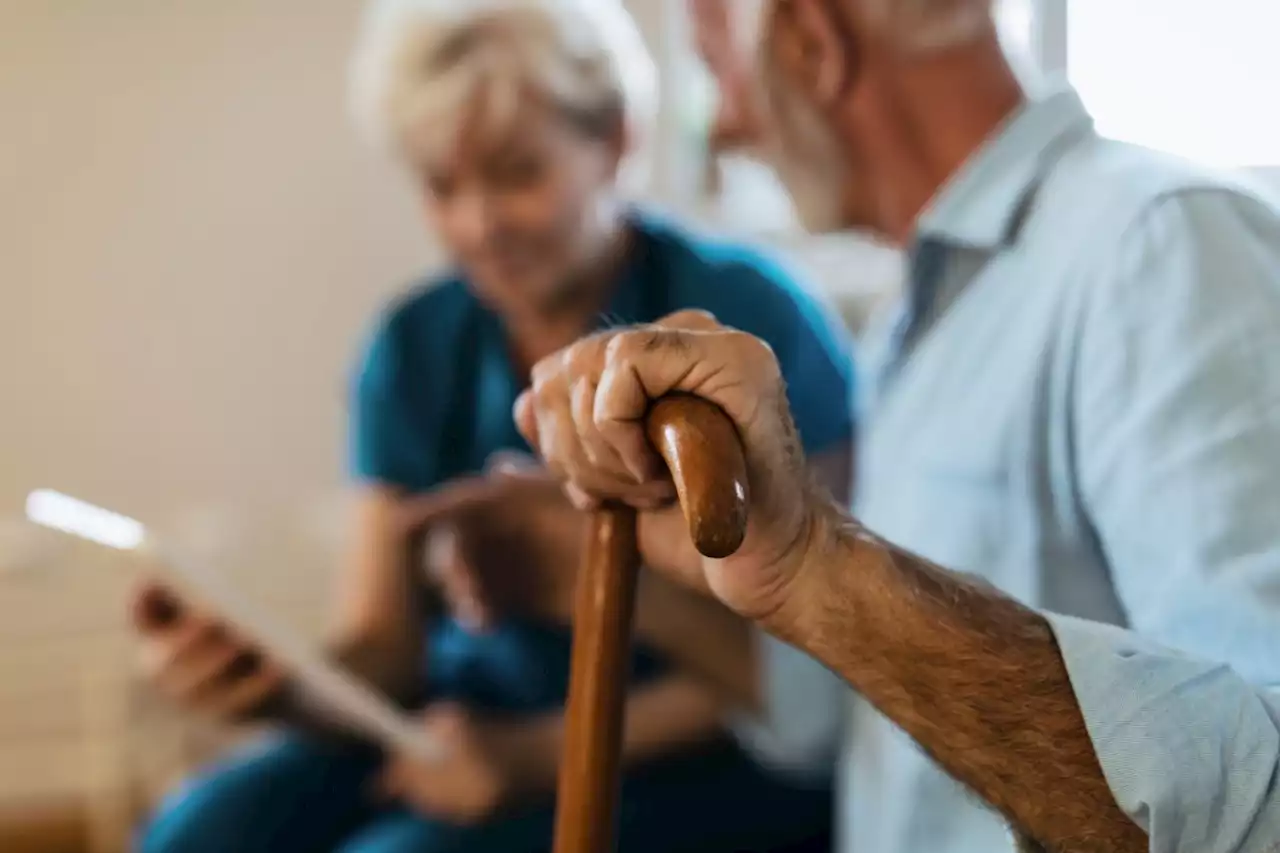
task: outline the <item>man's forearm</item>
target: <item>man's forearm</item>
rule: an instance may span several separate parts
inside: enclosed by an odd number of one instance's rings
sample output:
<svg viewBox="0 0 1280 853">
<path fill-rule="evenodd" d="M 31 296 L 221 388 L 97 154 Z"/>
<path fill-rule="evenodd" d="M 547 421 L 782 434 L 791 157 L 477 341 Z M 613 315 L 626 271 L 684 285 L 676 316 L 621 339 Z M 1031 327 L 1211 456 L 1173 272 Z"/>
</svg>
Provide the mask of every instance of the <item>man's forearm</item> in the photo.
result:
<svg viewBox="0 0 1280 853">
<path fill-rule="evenodd" d="M 769 626 L 777 635 L 805 650 L 833 669 L 890 719 L 914 738 L 941 766 L 1006 816 L 1014 827 L 1052 851 L 1146 851 L 1146 835 L 1119 809 L 1105 780 L 1050 627 L 1041 616 L 981 582 L 942 569 L 880 541 L 833 511 L 814 538 L 823 544 L 796 584 L 794 599 Z"/>
</svg>

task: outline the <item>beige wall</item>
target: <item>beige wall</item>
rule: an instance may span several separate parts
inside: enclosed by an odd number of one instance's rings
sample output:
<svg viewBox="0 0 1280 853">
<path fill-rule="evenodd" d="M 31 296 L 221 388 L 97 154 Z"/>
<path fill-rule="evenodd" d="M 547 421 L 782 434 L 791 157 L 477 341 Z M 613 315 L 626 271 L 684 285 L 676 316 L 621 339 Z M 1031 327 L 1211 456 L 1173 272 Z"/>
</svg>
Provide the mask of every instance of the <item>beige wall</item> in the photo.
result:
<svg viewBox="0 0 1280 853">
<path fill-rule="evenodd" d="M 19 510 L 28 490 L 48 485 L 154 521 L 174 507 L 265 501 L 279 504 L 341 483 L 345 382 L 357 342 L 378 304 L 435 257 L 406 186 L 357 142 L 346 121 L 344 65 L 362 0 L 0 0 L 0 519 Z M 854 256 L 825 244 L 791 251 L 816 279 L 861 311 L 862 292 L 894 276 L 894 260 L 854 245 Z M 681 48 L 669 14 L 682 0 L 627 0 L 662 61 Z M 671 198 L 680 169 L 669 148 L 659 160 L 658 193 Z M 674 132 L 667 112 L 660 131 Z M 680 83 L 668 74 L 666 95 Z"/>
<path fill-rule="evenodd" d="M 310 635 L 323 623 L 330 573 L 338 564 L 331 523 L 322 533 L 309 525 L 315 495 L 341 482 L 344 380 L 357 338 L 380 302 L 433 259 L 406 187 L 355 143 L 344 118 L 343 65 L 360 0 L 0 0 L 0 809 L 11 800 L 136 780 L 136 746 L 164 766 L 167 731 L 138 711 L 123 603 L 131 575 L 113 555 L 65 541 L 30 551 L 5 523 L 32 487 L 52 486 L 153 521 L 193 506 L 271 502 L 305 518 L 258 517 L 261 533 L 227 537 L 233 556 L 217 562 L 247 594 Z M 881 279 L 882 262 L 807 243 L 799 253 L 819 280 Z M 652 40 L 664 38 L 666 10 L 681 0 L 632 0 Z"/>
<path fill-rule="evenodd" d="M 28 489 L 46 484 L 149 518 L 175 505 L 230 498 L 279 500 L 341 482 L 344 374 L 356 340 L 378 303 L 431 257 L 408 193 L 347 129 L 343 87 L 344 62 L 359 4 L 355 0 L 0 0 L 0 512 L 16 511 Z"/>
</svg>

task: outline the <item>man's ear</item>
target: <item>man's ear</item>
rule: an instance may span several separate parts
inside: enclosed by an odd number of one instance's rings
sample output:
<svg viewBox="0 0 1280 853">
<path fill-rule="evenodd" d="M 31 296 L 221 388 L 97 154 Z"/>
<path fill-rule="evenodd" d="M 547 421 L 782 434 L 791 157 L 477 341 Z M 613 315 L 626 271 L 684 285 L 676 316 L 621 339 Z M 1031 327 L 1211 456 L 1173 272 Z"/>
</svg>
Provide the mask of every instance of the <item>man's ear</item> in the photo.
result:
<svg viewBox="0 0 1280 853">
<path fill-rule="evenodd" d="M 849 90 L 857 63 L 857 50 L 843 0 L 781 0 L 778 13 L 784 17 L 786 29 L 790 30 L 796 43 L 791 47 L 792 58 L 808 89 L 820 107 L 834 107 Z"/>
</svg>

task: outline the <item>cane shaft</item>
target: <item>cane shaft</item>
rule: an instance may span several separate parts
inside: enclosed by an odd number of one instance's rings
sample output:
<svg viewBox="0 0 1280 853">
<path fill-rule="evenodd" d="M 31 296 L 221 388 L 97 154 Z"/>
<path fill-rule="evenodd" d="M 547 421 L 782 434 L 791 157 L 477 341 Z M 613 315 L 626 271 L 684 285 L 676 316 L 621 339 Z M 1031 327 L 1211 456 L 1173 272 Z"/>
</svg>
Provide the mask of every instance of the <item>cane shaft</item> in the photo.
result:
<svg viewBox="0 0 1280 853">
<path fill-rule="evenodd" d="M 614 849 L 620 774 L 621 741 L 630 653 L 630 637 L 639 555 L 636 546 L 635 511 L 625 507 L 609 507 L 593 512 L 578 579 L 569 696 L 566 710 L 564 751 L 561 761 L 556 817 L 554 853 L 605 853 Z"/>
<path fill-rule="evenodd" d="M 574 615 L 574 633 L 565 728 L 565 746 L 560 769 L 553 853 L 610 853 L 615 847 L 626 687 L 630 668 L 630 636 L 639 561 L 634 510 L 610 505 L 593 513 L 579 573 Z M 699 551 L 707 557 L 722 558 L 734 553 L 745 537 L 748 498 L 745 460 L 737 432 L 724 412 L 704 400 L 678 395 L 656 401 L 646 421 L 647 437 L 669 467 L 692 540 Z"/>
</svg>

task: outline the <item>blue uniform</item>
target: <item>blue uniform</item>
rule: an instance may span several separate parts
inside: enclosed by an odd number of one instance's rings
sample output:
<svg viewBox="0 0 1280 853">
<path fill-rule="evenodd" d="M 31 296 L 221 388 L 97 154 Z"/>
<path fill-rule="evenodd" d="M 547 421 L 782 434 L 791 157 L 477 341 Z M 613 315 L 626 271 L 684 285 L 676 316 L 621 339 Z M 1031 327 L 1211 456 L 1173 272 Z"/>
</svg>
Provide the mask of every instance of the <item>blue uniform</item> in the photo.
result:
<svg viewBox="0 0 1280 853">
<path fill-rule="evenodd" d="M 421 493 L 457 476 L 478 472 L 495 451 L 529 451 L 511 420 L 512 405 L 526 383 L 510 364 L 502 322 L 479 302 L 457 275 L 411 292 L 387 311 L 369 345 L 356 385 L 351 439 L 354 474 L 361 480 Z M 550 843 L 550 803 L 470 829 L 451 827 L 417 815 L 379 810 L 366 802 L 361 789 L 376 766 L 376 756 L 291 739 L 217 770 L 175 797 L 147 836 L 146 851 L 397 851 L 545 851 Z M 778 357 L 801 438 L 810 453 L 819 453 L 851 439 L 852 360 L 848 338 L 837 321 L 773 262 L 737 246 L 703 241 L 662 220 L 635 216 L 635 247 L 601 324 L 651 322 L 682 308 L 700 308 L 769 342 Z M 831 819 L 828 788 L 798 787 L 768 775 L 727 742 L 631 772 L 623 783 L 620 850 L 637 852 L 775 850 L 825 832 Z M 567 686 L 570 639 L 565 628 L 512 619 L 481 635 L 470 634 L 447 618 L 434 623 L 427 642 L 429 698 L 450 698 L 481 709 L 528 714 L 562 707 Z M 633 684 L 659 677 L 669 665 L 657 654 L 640 646 L 633 655 Z"/>
</svg>

